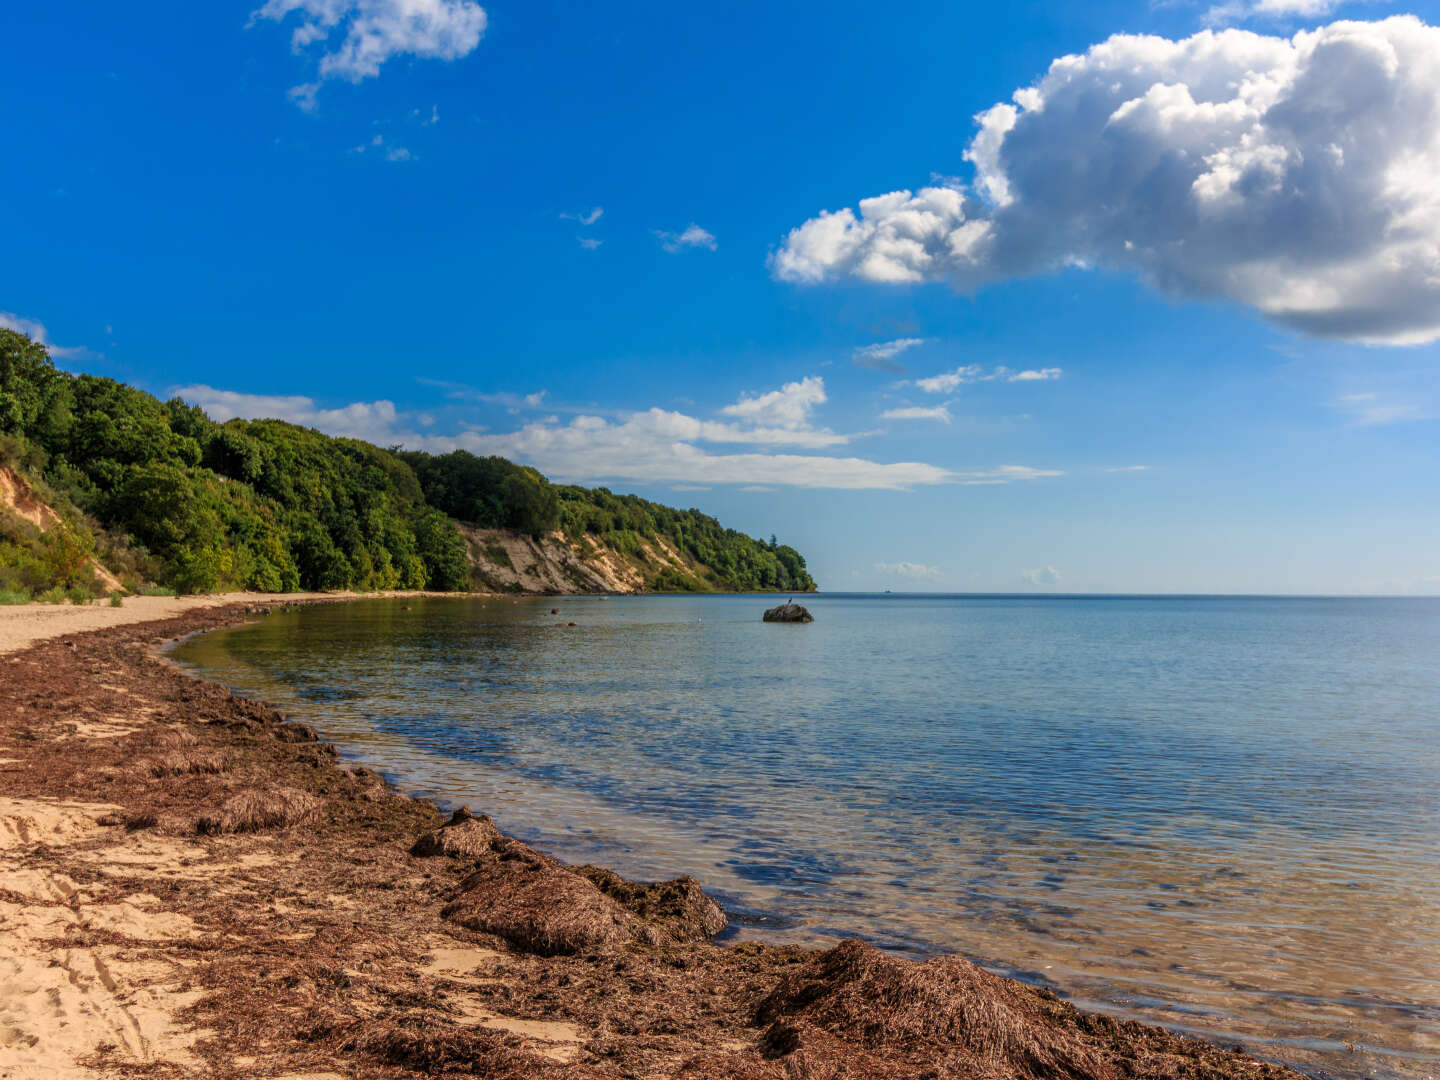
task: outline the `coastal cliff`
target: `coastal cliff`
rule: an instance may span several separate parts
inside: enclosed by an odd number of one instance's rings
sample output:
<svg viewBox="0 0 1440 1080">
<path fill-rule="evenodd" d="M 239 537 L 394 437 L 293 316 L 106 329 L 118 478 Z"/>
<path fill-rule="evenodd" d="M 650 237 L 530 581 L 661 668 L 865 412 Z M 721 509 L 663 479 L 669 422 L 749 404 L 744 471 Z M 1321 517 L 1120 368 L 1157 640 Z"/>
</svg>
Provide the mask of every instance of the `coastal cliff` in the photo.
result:
<svg viewBox="0 0 1440 1080">
<path fill-rule="evenodd" d="M 632 553 L 598 540 L 575 540 L 556 529 L 537 538 L 514 530 L 486 529 L 457 522 L 478 587 L 489 591 L 540 594 L 631 594 L 652 591 L 668 582 L 687 580 L 700 589 L 721 587 L 711 569 L 680 552 L 662 536 L 636 542 Z"/>
<path fill-rule="evenodd" d="M 166 589 L 182 593 L 411 590 L 540 592 L 741 591 L 805 592 L 816 588 L 802 555 L 792 547 L 731 530 L 696 508 L 678 509 L 607 489 L 555 484 L 532 467 L 460 450 L 438 455 L 379 446 L 272 419 L 216 421 L 178 398 L 167 401 L 113 380 L 57 370 L 44 344 L 0 326 L 0 545 L 0 597 L 11 604 L 37 598 L 81 601 L 108 593 Z"/>
</svg>

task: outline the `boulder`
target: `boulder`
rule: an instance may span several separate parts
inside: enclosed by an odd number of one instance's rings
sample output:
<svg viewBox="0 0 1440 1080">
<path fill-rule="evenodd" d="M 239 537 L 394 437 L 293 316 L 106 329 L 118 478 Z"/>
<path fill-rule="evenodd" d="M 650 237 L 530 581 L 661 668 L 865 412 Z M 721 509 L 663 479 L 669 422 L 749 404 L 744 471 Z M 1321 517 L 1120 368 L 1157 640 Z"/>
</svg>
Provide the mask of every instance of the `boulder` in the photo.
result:
<svg viewBox="0 0 1440 1080">
<path fill-rule="evenodd" d="M 764 612 L 763 621 L 768 622 L 797 623 L 806 623 L 813 622 L 814 618 L 805 607 L 795 604 L 792 600 Z"/>
</svg>

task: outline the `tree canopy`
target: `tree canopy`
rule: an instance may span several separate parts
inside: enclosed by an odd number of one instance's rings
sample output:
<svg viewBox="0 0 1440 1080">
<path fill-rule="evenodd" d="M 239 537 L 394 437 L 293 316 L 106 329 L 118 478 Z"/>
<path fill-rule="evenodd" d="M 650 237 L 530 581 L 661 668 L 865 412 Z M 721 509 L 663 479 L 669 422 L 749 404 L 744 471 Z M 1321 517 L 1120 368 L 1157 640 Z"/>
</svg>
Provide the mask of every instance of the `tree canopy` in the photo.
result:
<svg viewBox="0 0 1440 1080">
<path fill-rule="evenodd" d="M 635 555 L 667 546 L 701 566 L 693 574 L 658 565 L 648 584 L 660 590 L 806 590 L 815 588 L 798 551 L 731 531 L 697 510 L 676 510 L 633 496 L 553 484 L 533 468 L 461 451 L 440 455 L 386 449 L 275 420 L 217 422 L 177 398 L 166 402 L 110 379 L 56 370 L 44 346 L 15 331 L 0 328 L 0 455 L 38 479 L 70 514 L 71 546 L 52 560 L 74 578 L 74 544 L 135 550 L 128 562 L 136 571 L 182 591 L 427 588 L 446 591 L 470 588 L 471 572 L 465 544 L 452 519 L 539 536 L 560 531 L 584 547 L 598 543 Z M 0 567 L 16 567 L 39 540 L 12 522 L 0 529 Z M 0 576 L 0 589 L 24 587 L 25 580 Z M 110 535 L 87 539 L 86 519 Z"/>
</svg>

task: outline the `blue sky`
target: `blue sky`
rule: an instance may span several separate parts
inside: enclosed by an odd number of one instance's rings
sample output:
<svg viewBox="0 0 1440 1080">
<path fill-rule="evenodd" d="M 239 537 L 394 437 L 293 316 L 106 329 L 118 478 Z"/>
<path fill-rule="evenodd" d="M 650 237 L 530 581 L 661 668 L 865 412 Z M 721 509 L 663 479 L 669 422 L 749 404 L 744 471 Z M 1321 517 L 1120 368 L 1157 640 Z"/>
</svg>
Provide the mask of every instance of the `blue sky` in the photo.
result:
<svg viewBox="0 0 1440 1080">
<path fill-rule="evenodd" d="M 529 4 L 440 0 L 251 0 L 247 3 L 32 4 L 8 13 L 1 78 L 9 165 L 0 179 L 0 221 L 12 252 L 0 276 L 0 319 L 45 334 L 61 364 L 202 402 L 214 415 L 276 415 L 384 443 L 507 453 L 552 475 L 702 509 L 738 528 L 796 544 L 826 589 L 1440 593 L 1436 364 L 1440 349 L 1440 29 L 1440 5 L 1277 0 L 1189 3 L 813 5 Z"/>
</svg>

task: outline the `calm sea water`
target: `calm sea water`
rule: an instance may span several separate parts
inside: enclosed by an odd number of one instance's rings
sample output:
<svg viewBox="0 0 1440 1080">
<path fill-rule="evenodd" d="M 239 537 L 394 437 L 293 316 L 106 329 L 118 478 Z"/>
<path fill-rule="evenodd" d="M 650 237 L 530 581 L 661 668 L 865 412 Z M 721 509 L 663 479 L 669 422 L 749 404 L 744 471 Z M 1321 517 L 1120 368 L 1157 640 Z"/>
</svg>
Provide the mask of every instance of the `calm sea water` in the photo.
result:
<svg viewBox="0 0 1440 1080">
<path fill-rule="evenodd" d="M 177 658 L 235 687 L 275 701 L 408 789 L 489 812 L 509 831 L 573 861 L 601 861 L 637 878 L 692 874 L 724 899 L 741 936 L 816 942 L 854 935 L 913 955 L 950 949 L 1093 1006 L 1206 1034 L 1326 1076 L 1440 1076 L 1440 600 L 823 596 L 805 599 L 818 620 L 809 626 L 763 625 L 764 597 L 684 597 L 378 601 L 309 609 L 186 642 Z"/>
</svg>

